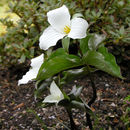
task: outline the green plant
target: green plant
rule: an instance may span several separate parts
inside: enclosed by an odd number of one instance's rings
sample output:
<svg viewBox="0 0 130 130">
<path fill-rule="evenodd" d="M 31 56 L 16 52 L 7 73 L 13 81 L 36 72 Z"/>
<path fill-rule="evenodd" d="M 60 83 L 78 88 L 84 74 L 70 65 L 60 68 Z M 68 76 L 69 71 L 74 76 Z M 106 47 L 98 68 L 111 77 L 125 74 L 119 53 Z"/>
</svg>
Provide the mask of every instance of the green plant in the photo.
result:
<svg viewBox="0 0 130 130">
<path fill-rule="evenodd" d="M 130 107 L 128 105 L 130 104 L 130 95 L 128 95 L 124 100 L 124 104 L 128 106 L 126 108 L 125 106 L 125 110 L 122 116 L 121 115 L 121 119 L 124 123 L 127 128 L 127 130 L 130 126 L 129 121 L 130 123 L 130 116 L 129 118 L 130 111 Z"/>
<path fill-rule="evenodd" d="M 38 49 L 39 37 L 42 32 L 48 25 L 46 18 L 46 13 L 50 10 L 58 7 L 64 4 L 70 9 L 70 13 L 73 15 L 75 13 L 79 13 L 83 14 L 84 18 L 88 21 L 90 26 L 88 31 L 92 33 L 92 32 L 96 32 L 99 34 L 103 34 L 107 35 L 107 40 L 106 38 L 105 44 L 110 45 L 114 43 L 120 45 L 124 50 L 124 46 L 128 46 L 129 42 L 130 42 L 129 35 L 129 27 L 130 29 L 129 22 L 130 20 L 128 16 L 129 16 L 129 0 L 113 0 L 107 1 L 99 0 L 101 1 L 83 0 L 78 1 L 66 0 L 47 0 L 49 1 L 41 0 L 42 1 L 34 0 L 24 0 L 20 1 L 16 0 L 14 0 L 10 3 L 9 4 L 10 12 L 14 13 L 21 18 L 17 21 L 17 25 L 9 18 L 1 19 L 0 22 L 6 26 L 7 26 L 6 33 L 5 35 L 0 37 L 0 62 L 4 65 L 8 66 L 13 64 L 24 63 L 26 59 L 28 59 L 32 58 L 40 53 L 40 50 Z M 124 57 L 124 52 L 121 51 L 119 56 Z M 126 54 L 127 58 L 129 54 Z M 114 51 L 119 51 L 115 49 Z"/>
<path fill-rule="evenodd" d="M 55 105 L 63 106 L 66 110 L 70 119 L 71 129 L 76 130 L 77 128 L 73 119 L 72 114 L 72 108 L 83 110 L 86 114 L 86 126 L 89 126 L 90 129 L 93 129 L 93 125 L 91 119 L 92 118 L 97 119 L 95 115 L 91 109 L 91 105 L 93 104 L 96 99 L 97 95 L 96 90 L 96 86 L 92 77 L 91 73 L 97 70 L 101 70 L 113 76 L 123 79 L 122 74 L 121 76 L 120 68 L 117 64 L 115 58 L 112 54 L 108 52 L 107 48 L 104 45 L 105 36 L 94 33 L 86 33 L 88 26 L 88 22 L 84 19 L 80 17 L 83 15 L 76 14 L 70 21 L 70 15 L 67 7 L 64 4 L 62 7 L 52 10 L 47 13 L 47 19 L 50 24 L 44 31 L 40 37 L 39 42 L 40 48 L 44 50 L 44 54 L 42 54 L 34 59 L 31 60 L 31 68 L 23 77 L 18 84 L 25 84 L 29 81 L 34 79 L 37 81 L 36 85 L 35 98 L 41 97 L 42 101 L 40 106 L 47 107 L 57 104 Z M 87 103 L 82 99 L 80 95 L 84 86 L 74 86 L 70 93 L 66 93 L 62 88 L 71 80 L 77 79 L 80 75 L 89 75 L 91 82 L 93 93 L 92 99 Z M 41 95 L 45 90 L 50 85 L 50 95 L 43 99 Z M 62 45 L 53 50 L 54 47 L 61 38 L 62 40 Z M 71 45 L 76 46 L 75 54 L 71 53 L 71 48 L 70 50 Z M 74 44 L 73 39 L 78 39 Z"/>
</svg>

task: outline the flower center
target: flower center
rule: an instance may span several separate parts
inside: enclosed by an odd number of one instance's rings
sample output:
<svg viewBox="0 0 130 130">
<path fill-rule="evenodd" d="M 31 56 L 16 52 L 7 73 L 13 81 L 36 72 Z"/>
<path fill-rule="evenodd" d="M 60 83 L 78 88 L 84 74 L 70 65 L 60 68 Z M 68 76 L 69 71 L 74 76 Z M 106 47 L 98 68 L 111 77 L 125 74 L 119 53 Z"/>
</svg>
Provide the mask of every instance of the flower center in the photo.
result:
<svg viewBox="0 0 130 130">
<path fill-rule="evenodd" d="M 64 27 L 64 31 L 67 35 L 69 33 L 71 29 L 70 28 L 69 26 L 66 26 Z"/>
</svg>

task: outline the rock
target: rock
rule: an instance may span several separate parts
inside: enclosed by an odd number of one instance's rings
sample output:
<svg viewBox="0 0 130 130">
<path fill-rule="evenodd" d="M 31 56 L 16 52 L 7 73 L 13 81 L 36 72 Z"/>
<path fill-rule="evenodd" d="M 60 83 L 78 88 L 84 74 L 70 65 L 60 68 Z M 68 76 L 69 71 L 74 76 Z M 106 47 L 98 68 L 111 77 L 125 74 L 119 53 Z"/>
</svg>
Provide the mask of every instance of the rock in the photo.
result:
<svg viewBox="0 0 130 130">
<path fill-rule="evenodd" d="M 32 125 L 37 125 L 38 123 L 38 122 L 35 118 L 32 122 Z"/>
<path fill-rule="evenodd" d="M 116 107 L 116 104 L 115 103 L 111 103 L 111 105 L 109 106 Z"/>
<path fill-rule="evenodd" d="M 109 87 L 109 83 L 108 85 L 106 82 L 105 87 Z"/>
</svg>

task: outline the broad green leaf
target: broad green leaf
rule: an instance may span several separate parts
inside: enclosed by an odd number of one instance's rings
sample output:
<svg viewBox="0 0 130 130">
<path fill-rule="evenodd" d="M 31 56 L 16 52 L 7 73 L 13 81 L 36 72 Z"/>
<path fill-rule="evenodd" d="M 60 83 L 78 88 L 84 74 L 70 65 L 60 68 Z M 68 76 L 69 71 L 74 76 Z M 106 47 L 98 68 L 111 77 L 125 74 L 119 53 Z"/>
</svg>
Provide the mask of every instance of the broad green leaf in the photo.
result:
<svg viewBox="0 0 130 130">
<path fill-rule="evenodd" d="M 105 38 L 105 35 L 92 34 L 92 35 L 89 40 L 88 42 L 88 46 L 90 50 L 96 50 Z"/>
<path fill-rule="evenodd" d="M 56 55 L 50 56 L 52 57 L 48 59 L 50 60 L 46 60 L 42 65 L 39 71 L 37 78 L 38 81 L 39 79 L 42 80 L 49 78 L 52 76 L 53 76 L 58 73 L 67 69 L 74 68 L 72 67 L 77 67 L 83 64 L 81 59 L 80 58 L 80 57 L 74 55 L 70 55 L 65 53 L 64 55 L 62 51 L 62 55 Z"/>
<path fill-rule="evenodd" d="M 114 56 L 112 54 L 108 53 L 107 49 L 105 47 L 101 47 L 99 50 L 99 52 L 93 51 L 88 51 L 84 57 L 83 59 L 86 64 L 94 66 L 99 69 L 108 73 L 114 76 L 121 78 L 124 78 L 121 76 L 120 69 L 120 68 L 116 63 Z"/>
<path fill-rule="evenodd" d="M 68 37 L 66 37 L 62 39 L 62 45 L 66 52 L 68 52 L 70 42 L 70 38 Z"/>
<path fill-rule="evenodd" d="M 34 94 L 35 98 L 40 98 L 41 96 L 42 94 L 43 96 L 43 93 L 46 89 L 49 85 L 50 87 L 50 85 L 52 81 L 52 79 L 50 78 L 43 81 L 42 79 L 42 81 L 40 80 L 37 81 L 35 85 L 35 89 L 36 87 Z"/>
<path fill-rule="evenodd" d="M 89 50 L 88 44 L 89 38 L 90 40 L 91 35 L 88 35 L 87 37 L 80 40 L 80 48 L 83 55 Z"/>
<path fill-rule="evenodd" d="M 107 48 L 103 47 L 101 47 L 98 49 L 98 53 L 99 52 L 104 56 L 105 60 L 105 62 L 106 60 L 109 65 L 109 67 L 110 65 L 113 72 L 114 76 L 121 78 L 123 78 L 121 74 L 120 67 L 117 65 L 115 57 L 110 53 L 108 52 Z"/>
<path fill-rule="evenodd" d="M 64 99 L 59 102 L 58 105 L 63 106 L 70 109 L 74 109 L 72 108 L 78 109 L 84 111 L 89 114 L 93 117 L 94 117 L 95 121 L 97 118 L 94 113 L 91 109 L 85 102 L 86 101 L 84 101 L 80 98 L 76 98 L 74 95 L 74 98 L 69 97 L 72 99 L 70 100 Z"/>
<path fill-rule="evenodd" d="M 71 106 L 72 108 L 76 108 L 81 110 L 82 109 L 84 111 L 86 111 L 85 106 L 83 103 L 75 100 L 72 100 L 71 102 Z M 90 108 L 90 110 L 91 110 L 91 109 Z"/>
<path fill-rule="evenodd" d="M 57 56 L 62 55 L 67 55 L 67 54 L 63 48 L 60 48 L 58 49 L 51 54 L 48 59 L 49 60 Z"/>
<path fill-rule="evenodd" d="M 89 73 L 87 69 L 87 67 L 82 67 L 84 68 L 70 70 L 66 71 L 65 71 L 62 73 L 63 77 L 62 79 L 61 77 L 61 84 L 64 84 L 72 81 L 78 78 L 81 78 L 85 76 Z M 93 68 L 90 69 L 91 72 L 94 72 L 98 69 Z"/>
<path fill-rule="evenodd" d="M 61 100 L 58 104 L 58 105 L 63 106 L 70 109 L 70 110 L 74 108 L 77 109 L 84 111 L 89 114 L 96 120 L 97 118 L 94 113 L 88 105 L 80 98 L 77 99 L 79 100 L 74 99 L 70 100 L 70 101 L 66 99 Z"/>
</svg>

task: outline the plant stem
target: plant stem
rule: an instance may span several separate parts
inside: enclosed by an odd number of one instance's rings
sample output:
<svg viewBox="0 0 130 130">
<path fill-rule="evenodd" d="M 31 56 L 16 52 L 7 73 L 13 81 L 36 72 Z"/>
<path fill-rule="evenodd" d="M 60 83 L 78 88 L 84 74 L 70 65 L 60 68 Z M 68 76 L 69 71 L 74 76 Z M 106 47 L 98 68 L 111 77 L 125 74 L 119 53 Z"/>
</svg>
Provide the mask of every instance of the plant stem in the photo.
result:
<svg viewBox="0 0 130 130">
<path fill-rule="evenodd" d="M 76 126 L 72 117 L 72 113 L 70 109 L 68 108 L 66 108 L 66 110 L 70 119 L 71 130 L 78 130 Z"/>
<path fill-rule="evenodd" d="M 90 78 L 93 91 L 93 95 L 92 99 L 88 102 L 88 106 L 91 107 L 91 106 L 95 101 L 97 97 L 96 88 L 93 78 L 91 74 L 89 66 L 87 65 L 88 70 L 89 72 L 89 76 Z M 93 129 L 92 124 L 91 117 L 90 119 L 90 114 L 86 113 L 86 118 L 87 122 L 86 120 L 86 125 L 88 125 L 90 129 Z"/>
<path fill-rule="evenodd" d="M 89 114 L 87 113 L 86 112 L 86 117 L 87 123 L 86 121 L 86 126 L 89 126 L 90 130 L 92 130 L 93 129 L 92 124 L 92 122 Z"/>
<path fill-rule="evenodd" d="M 97 97 L 96 89 L 94 81 L 90 72 L 89 75 L 90 78 L 93 91 L 93 95 L 92 99 L 88 102 L 88 104 L 91 108 L 91 106 L 95 101 Z"/>
</svg>

